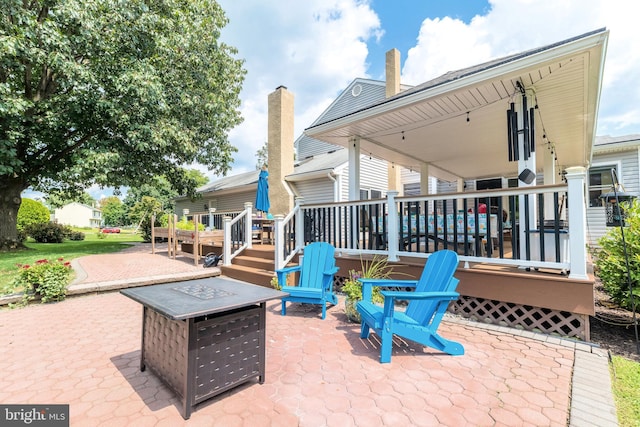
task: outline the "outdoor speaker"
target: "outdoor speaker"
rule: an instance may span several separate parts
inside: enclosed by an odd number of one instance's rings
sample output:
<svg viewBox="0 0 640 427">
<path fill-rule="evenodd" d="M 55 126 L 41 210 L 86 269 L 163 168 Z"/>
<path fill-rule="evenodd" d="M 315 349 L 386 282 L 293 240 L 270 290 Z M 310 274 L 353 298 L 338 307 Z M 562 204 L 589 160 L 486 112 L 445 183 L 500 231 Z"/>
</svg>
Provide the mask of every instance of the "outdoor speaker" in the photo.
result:
<svg viewBox="0 0 640 427">
<path fill-rule="evenodd" d="M 527 184 L 531 184 L 535 178 L 536 176 L 534 172 L 527 168 L 525 168 L 518 176 L 519 180 Z"/>
</svg>

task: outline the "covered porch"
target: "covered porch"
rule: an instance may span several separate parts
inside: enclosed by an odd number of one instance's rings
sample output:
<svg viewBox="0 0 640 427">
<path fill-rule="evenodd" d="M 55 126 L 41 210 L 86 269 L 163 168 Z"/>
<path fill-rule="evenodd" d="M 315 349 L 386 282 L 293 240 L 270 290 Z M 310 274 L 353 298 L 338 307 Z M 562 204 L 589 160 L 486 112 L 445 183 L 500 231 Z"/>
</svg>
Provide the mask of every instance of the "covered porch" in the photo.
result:
<svg viewBox="0 0 640 427">
<path fill-rule="evenodd" d="M 334 245 L 343 264 L 338 281 L 348 276 L 350 261 L 358 270 L 360 257 L 379 254 L 410 269 L 441 248 L 455 249 L 460 255 L 461 298 L 452 310 L 479 320 L 589 339 L 588 317 L 594 314 L 593 277 L 589 274 L 585 230 L 585 183 L 593 146 L 608 33 L 604 28 L 573 38 L 447 74 L 400 93 L 399 80 L 387 79 L 387 100 L 313 125 L 304 133 L 317 140 L 345 147 L 349 155 L 349 202 L 310 204 L 298 198 L 292 211 L 274 218 L 275 268 L 281 268 L 302 253 L 307 242 L 326 241 Z M 388 161 L 389 183 L 385 199 L 360 200 L 360 160 L 363 155 Z M 251 206 L 244 213 L 224 221 L 224 264 L 231 264 L 235 255 L 251 245 Z M 420 173 L 420 195 L 404 196 L 399 169 Z M 476 191 L 478 180 L 493 179 L 509 185 L 487 191 Z"/>
<path fill-rule="evenodd" d="M 420 259 L 441 248 L 451 248 L 461 253 L 461 299 L 453 309 L 483 321 L 502 322 L 506 312 L 525 328 L 538 328 L 547 318 L 558 324 L 572 324 L 570 334 L 588 339 L 588 316 L 594 312 L 592 281 L 588 268 L 585 228 L 586 205 L 585 194 L 586 172 L 591 160 L 608 35 L 607 29 L 600 29 L 566 40 L 446 74 L 400 93 L 398 81 L 389 77 L 400 73 L 387 70 L 387 99 L 375 105 L 317 124 L 305 130 L 306 136 L 345 147 L 349 153 L 349 203 L 326 206 L 301 206 L 306 227 L 316 236 L 304 236 L 333 242 L 338 249 L 348 239 L 342 254 L 383 253 L 391 260 Z M 360 201 L 360 159 L 362 154 L 389 161 L 389 191 L 385 201 Z M 420 173 L 420 196 L 404 197 L 399 177 L 400 167 Z M 476 181 L 484 179 L 500 179 L 518 187 L 474 192 Z M 546 279 L 527 280 L 519 274 L 533 270 L 549 272 Z M 456 188 L 455 192 L 439 193 L 434 181 Z M 386 64 L 400 61 L 390 54 Z M 563 334 L 567 331 L 550 328 L 552 332 Z"/>
</svg>

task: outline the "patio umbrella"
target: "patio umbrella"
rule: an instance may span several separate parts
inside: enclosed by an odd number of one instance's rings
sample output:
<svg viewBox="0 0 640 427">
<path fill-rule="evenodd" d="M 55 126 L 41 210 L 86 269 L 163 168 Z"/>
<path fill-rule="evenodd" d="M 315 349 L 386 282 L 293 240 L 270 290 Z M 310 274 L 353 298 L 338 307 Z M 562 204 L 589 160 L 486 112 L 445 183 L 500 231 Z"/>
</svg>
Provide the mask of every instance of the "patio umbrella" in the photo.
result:
<svg viewBox="0 0 640 427">
<path fill-rule="evenodd" d="M 256 196 L 255 207 L 258 211 L 268 212 L 270 205 L 269 199 L 268 180 L 268 173 L 265 165 L 260 172 L 258 180 L 257 192 Z"/>
</svg>

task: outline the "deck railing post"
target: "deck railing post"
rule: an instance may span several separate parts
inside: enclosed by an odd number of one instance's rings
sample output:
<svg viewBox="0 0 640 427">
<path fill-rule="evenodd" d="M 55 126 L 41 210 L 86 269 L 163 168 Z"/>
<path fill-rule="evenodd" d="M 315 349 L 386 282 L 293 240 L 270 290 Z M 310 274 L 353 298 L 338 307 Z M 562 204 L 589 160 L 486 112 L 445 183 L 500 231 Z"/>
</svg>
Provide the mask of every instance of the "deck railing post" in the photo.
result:
<svg viewBox="0 0 640 427">
<path fill-rule="evenodd" d="M 582 167 L 570 167 L 566 169 L 566 176 L 568 187 L 568 205 L 569 241 L 570 272 L 569 277 L 573 279 L 588 279 L 586 264 L 587 257 L 586 240 L 586 217 L 585 192 L 586 168 Z"/>
<path fill-rule="evenodd" d="M 231 242 L 231 222 L 232 218 L 229 216 L 223 216 L 223 228 L 224 232 L 223 237 L 223 260 L 222 258 L 223 265 L 227 266 L 231 265 L 231 251 L 232 247 Z"/>
<path fill-rule="evenodd" d="M 275 249 L 275 259 L 274 257 L 275 270 L 279 270 L 284 268 L 284 241 L 285 243 L 284 234 L 284 215 L 274 215 L 274 227 Z"/>
<path fill-rule="evenodd" d="M 387 221 L 387 230 L 388 260 L 394 262 L 399 260 L 398 254 L 399 234 L 399 224 L 398 211 L 396 205 L 395 197 L 397 197 L 399 193 L 396 191 L 388 191 L 387 196 L 387 204 L 388 202 L 387 210 L 388 214 Z"/>
<path fill-rule="evenodd" d="M 252 220 L 252 202 L 244 202 L 245 220 L 245 238 L 248 250 L 252 248 L 253 235 L 252 234 L 253 221 Z"/>
<path fill-rule="evenodd" d="M 304 203 L 304 197 L 297 197 L 295 200 L 298 209 L 296 214 L 295 233 L 295 248 L 300 249 L 304 247 L 304 213 L 302 207 Z"/>
</svg>

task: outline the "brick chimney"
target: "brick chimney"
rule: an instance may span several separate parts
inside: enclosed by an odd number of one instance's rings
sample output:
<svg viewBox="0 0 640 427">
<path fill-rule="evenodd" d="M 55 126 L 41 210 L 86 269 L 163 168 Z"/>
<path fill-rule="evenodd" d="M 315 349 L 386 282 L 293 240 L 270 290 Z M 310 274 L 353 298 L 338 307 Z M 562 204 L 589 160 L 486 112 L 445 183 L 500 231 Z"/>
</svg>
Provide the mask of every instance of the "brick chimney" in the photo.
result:
<svg viewBox="0 0 640 427">
<path fill-rule="evenodd" d="M 294 171 L 294 95 L 284 86 L 279 86 L 275 91 L 268 95 L 268 147 L 269 195 L 271 208 L 269 213 L 285 215 L 293 209 L 294 199 L 283 179 Z"/>
<path fill-rule="evenodd" d="M 386 91 L 385 89 L 386 98 L 392 97 L 400 92 L 400 53 L 396 48 L 389 50 L 386 54 L 385 68 L 386 76 Z M 388 163 L 388 190 L 394 190 L 398 191 L 400 196 L 404 195 L 401 186 L 401 175 L 400 168 Z"/>
<path fill-rule="evenodd" d="M 396 48 L 389 50 L 386 54 L 385 70 L 386 72 L 386 98 L 392 97 L 400 92 L 400 53 Z"/>
</svg>

